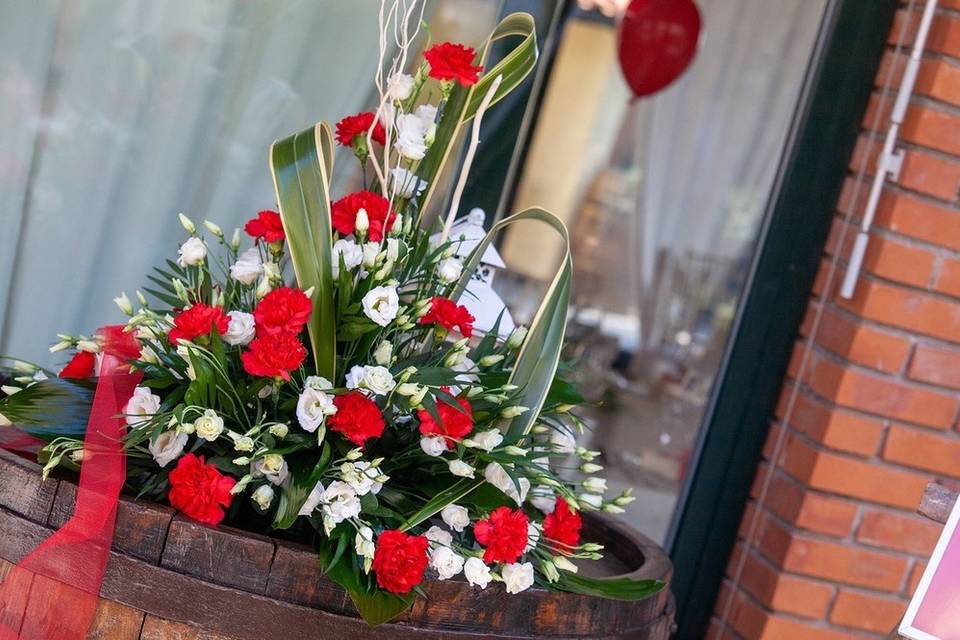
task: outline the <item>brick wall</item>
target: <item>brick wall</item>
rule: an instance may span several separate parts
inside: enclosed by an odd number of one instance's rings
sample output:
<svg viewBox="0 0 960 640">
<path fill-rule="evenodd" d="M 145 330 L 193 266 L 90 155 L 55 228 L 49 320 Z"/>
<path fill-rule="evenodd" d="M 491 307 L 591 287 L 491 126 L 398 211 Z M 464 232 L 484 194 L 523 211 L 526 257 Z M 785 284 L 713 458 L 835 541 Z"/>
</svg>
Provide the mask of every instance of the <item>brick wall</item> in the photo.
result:
<svg viewBox="0 0 960 640">
<path fill-rule="evenodd" d="M 899 180 L 885 188 L 855 299 L 841 300 L 836 293 L 864 205 L 889 114 L 923 2 L 912 17 L 902 8 L 894 27 L 841 200 L 760 468 L 711 627 L 710 638 L 833 640 L 843 638 L 882 638 L 898 624 L 941 529 L 915 514 L 926 482 L 939 478 L 960 478 L 960 122 L 960 0 L 941 0 L 915 93 L 899 139 L 907 157 Z M 908 30 L 906 51 L 897 56 L 893 48 L 904 24 Z M 842 262 L 830 280 L 830 262 L 838 251 Z M 782 448 L 774 465 L 770 461 L 782 433 Z M 858 184 L 857 173 L 867 159 L 867 174 Z M 892 72 L 894 81 L 891 92 L 881 88 Z M 879 111 L 881 125 L 878 132 L 869 132 Z M 764 485 L 768 493 L 760 506 L 755 501 Z M 821 320 L 813 333 L 817 312 Z"/>
</svg>

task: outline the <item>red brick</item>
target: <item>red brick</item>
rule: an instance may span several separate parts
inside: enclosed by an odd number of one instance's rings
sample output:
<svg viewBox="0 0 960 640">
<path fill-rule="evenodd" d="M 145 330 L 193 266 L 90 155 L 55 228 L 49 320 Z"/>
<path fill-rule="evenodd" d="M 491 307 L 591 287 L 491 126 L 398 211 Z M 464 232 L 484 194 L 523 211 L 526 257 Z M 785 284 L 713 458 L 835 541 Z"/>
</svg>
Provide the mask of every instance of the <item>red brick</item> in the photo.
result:
<svg viewBox="0 0 960 640">
<path fill-rule="evenodd" d="M 903 140 L 954 155 L 960 154 L 960 117 L 936 108 L 914 104 L 908 109 L 900 134 Z"/>
<path fill-rule="evenodd" d="M 956 105 L 960 103 L 960 67 L 955 62 L 940 58 L 935 59 L 923 59 L 916 85 L 916 93 L 929 96 L 934 99 Z"/>
<path fill-rule="evenodd" d="M 918 515 L 875 510 L 866 510 L 855 537 L 859 542 L 873 546 L 929 557 L 932 553 L 942 529 L 940 525 Z"/>
<path fill-rule="evenodd" d="M 953 396 L 889 378 L 867 374 L 861 371 L 847 368 L 824 358 L 819 358 L 808 368 L 807 381 L 818 394 L 845 406 L 905 421 L 914 422 L 938 428 L 946 428 L 952 425 L 960 408 L 960 401 Z"/>
<path fill-rule="evenodd" d="M 932 251 L 907 244 L 902 241 L 880 234 L 875 230 L 872 234 L 864 257 L 863 268 L 866 272 L 874 274 L 886 279 L 916 287 L 926 288 L 931 280 L 937 256 Z M 841 255 L 845 260 L 849 257 L 860 228 L 845 223 L 841 220 L 835 219 L 825 250 L 829 255 L 833 256 L 842 240 Z"/>
<path fill-rule="evenodd" d="M 787 574 L 778 573 L 771 565 L 753 553 L 749 553 L 739 580 L 739 585 L 769 609 L 814 619 L 821 619 L 826 616 L 830 602 L 835 592 L 834 588 L 823 583 Z"/>
<path fill-rule="evenodd" d="M 828 580 L 886 591 L 895 591 L 899 589 L 907 569 L 907 559 L 869 550 L 852 547 L 847 543 L 837 543 L 794 536 L 782 565 L 785 570 Z"/>
<path fill-rule="evenodd" d="M 960 477 L 960 439 L 941 436 L 916 429 L 894 425 L 890 429 L 883 453 L 885 459 L 905 465 L 953 477 Z"/>
<path fill-rule="evenodd" d="M 882 420 L 864 417 L 836 407 L 827 407 L 804 392 L 799 392 L 796 397 L 790 420 L 790 426 L 812 439 L 831 448 L 864 456 L 873 455 L 878 450 L 885 426 Z M 784 387 L 777 413 L 778 418 L 783 420 L 793 385 L 787 382 Z"/>
<path fill-rule="evenodd" d="M 910 290 L 871 280 L 861 279 L 852 300 L 837 299 L 838 303 L 868 319 L 950 341 L 960 342 L 960 303 L 914 290 Z M 958 228 L 960 228 L 960 218 L 958 218 Z"/>
<path fill-rule="evenodd" d="M 935 289 L 940 292 L 960 299 L 960 260 L 952 259 L 945 259 L 940 268 L 935 284 Z"/>
<path fill-rule="evenodd" d="M 952 14 L 948 14 L 938 13 L 934 20 L 926 47 L 929 50 L 934 50 L 951 55 L 955 57 L 960 57 L 960 19 Z"/>
<path fill-rule="evenodd" d="M 787 571 L 830 581 L 888 591 L 897 591 L 907 570 L 907 559 L 880 552 L 853 546 L 846 542 L 834 542 L 806 537 L 785 529 L 780 523 L 768 518 L 764 526 L 764 532 L 759 548 L 766 558 L 776 566 Z"/>
<path fill-rule="evenodd" d="M 849 314 L 841 312 L 828 306 L 822 315 L 815 340 L 820 345 L 852 362 L 888 373 L 901 371 L 909 353 L 912 343 L 908 338 L 865 324 Z"/>
<path fill-rule="evenodd" d="M 944 200 L 951 201 L 955 200 L 960 190 L 960 163 L 917 150 L 908 150 L 905 154 L 904 162 L 898 182 L 904 188 L 916 191 Z"/>
<path fill-rule="evenodd" d="M 960 349 L 952 349 L 923 344 L 919 344 L 911 360 L 908 375 L 911 379 L 960 390 Z"/>
<path fill-rule="evenodd" d="M 887 633 L 892 629 L 897 626 L 906 609 L 906 603 L 900 600 L 876 596 L 863 593 L 845 590 L 841 590 L 837 598 L 830 615 L 830 623 L 881 633 Z"/>
<path fill-rule="evenodd" d="M 764 628 L 764 632 L 759 640 L 851 640 L 850 634 L 840 631 L 822 627 L 813 623 L 809 624 L 773 614 L 768 616 Z"/>
<path fill-rule="evenodd" d="M 876 214 L 876 223 L 883 228 L 942 247 L 960 250 L 960 214 L 956 211 L 922 200 L 916 196 L 885 190 L 880 200 Z"/>
<path fill-rule="evenodd" d="M 816 489 L 863 500 L 912 510 L 918 507 L 930 475 L 912 472 L 825 451 L 818 451 L 795 437 L 788 443 L 783 459 L 783 466 L 792 476 Z"/>
<path fill-rule="evenodd" d="M 782 519 L 800 528 L 837 537 L 844 537 L 850 532 L 857 513 L 857 505 L 849 501 L 812 492 L 777 471 L 770 483 L 768 492 L 763 503 L 765 508 Z"/>
</svg>

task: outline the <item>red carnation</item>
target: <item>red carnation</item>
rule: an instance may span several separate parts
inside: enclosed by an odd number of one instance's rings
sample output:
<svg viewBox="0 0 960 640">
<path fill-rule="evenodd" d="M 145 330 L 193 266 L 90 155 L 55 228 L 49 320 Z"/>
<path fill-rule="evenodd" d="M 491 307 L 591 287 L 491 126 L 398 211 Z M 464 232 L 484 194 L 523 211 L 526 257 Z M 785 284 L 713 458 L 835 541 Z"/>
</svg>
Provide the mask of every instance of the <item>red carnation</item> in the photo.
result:
<svg viewBox="0 0 960 640">
<path fill-rule="evenodd" d="M 190 518 L 206 524 L 217 525 L 224 519 L 224 508 L 229 507 L 232 500 L 231 490 L 236 483 L 236 479 L 221 474 L 214 464 L 206 464 L 203 456 L 188 453 L 178 460 L 177 466 L 169 474 L 169 482 L 171 486 L 168 496 L 170 504 Z"/>
<path fill-rule="evenodd" d="M 364 112 L 345 117 L 336 124 L 336 138 L 338 143 L 344 146 L 351 146 L 356 136 L 362 136 L 360 140 L 365 141 L 367 133 L 373 124 L 372 139 L 380 145 L 385 145 L 385 130 L 383 126 L 379 121 L 374 125 L 375 114 L 371 112 Z"/>
<path fill-rule="evenodd" d="M 380 437 L 385 429 L 385 423 L 380 409 L 377 404 L 358 391 L 352 391 L 334 398 L 334 404 L 338 411 L 327 419 L 327 424 L 331 430 L 339 432 L 356 445 L 362 447 L 367 439 Z"/>
<path fill-rule="evenodd" d="M 221 336 L 227 331 L 230 319 L 220 307 L 214 307 L 202 303 L 198 303 L 176 315 L 174 319 L 174 326 L 167 335 L 171 343 L 175 345 L 179 339 L 192 340 L 196 338 L 210 334 L 215 329 Z"/>
<path fill-rule="evenodd" d="M 529 521 L 527 515 L 520 509 L 512 510 L 508 507 L 502 506 L 494 510 L 487 519 L 478 521 L 474 526 L 474 534 L 477 542 L 486 547 L 483 557 L 484 562 L 489 564 L 494 562 L 513 563 L 517 561 L 523 553 L 528 543 L 528 527 Z"/>
<path fill-rule="evenodd" d="M 378 537 L 372 565 L 379 587 L 396 594 L 404 594 L 409 592 L 422 581 L 424 572 L 428 563 L 427 549 L 428 541 L 427 537 L 410 535 L 397 530 L 385 530 Z"/>
<path fill-rule="evenodd" d="M 258 213 L 257 217 L 250 220 L 245 224 L 244 228 L 247 234 L 254 238 L 262 239 L 269 244 L 280 242 L 285 239 L 285 234 L 280 214 L 278 212 L 270 210 L 263 210 Z"/>
<path fill-rule="evenodd" d="M 358 191 L 350 194 L 333 203 L 331 212 L 332 220 L 332 226 L 343 235 L 355 233 L 357 212 L 362 208 L 366 211 L 369 223 L 367 234 L 370 241 L 377 242 L 382 240 L 385 230 L 389 230 L 393 223 L 396 216 L 395 212 L 390 208 L 389 201 L 381 195 L 368 191 Z"/>
<path fill-rule="evenodd" d="M 94 376 L 95 371 L 96 357 L 94 353 L 83 351 L 78 351 L 63 369 L 59 372 L 59 377 L 67 379 L 86 379 Z"/>
<path fill-rule="evenodd" d="M 298 369 L 306 358 L 307 353 L 297 336 L 291 333 L 276 333 L 259 336 L 250 343 L 248 350 L 241 355 L 244 369 L 250 375 L 262 377 L 279 377 L 286 381 L 290 381 L 290 372 Z"/>
<path fill-rule="evenodd" d="M 419 409 L 418 414 L 420 425 L 420 433 L 424 435 L 440 435 L 459 439 L 464 437 L 470 433 L 474 427 L 472 408 L 468 400 L 464 398 L 458 398 L 457 402 L 463 410 L 461 411 L 444 400 L 437 404 L 437 410 L 440 420 L 439 425 L 426 409 Z M 447 448 L 453 448 L 454 442 L 448 439 Z"/>
<path fill-rule="evenodd" d="M 436 295 L 431 301 L 430 311 L 420 319 L 420 324 L 439 324 L 449 331 L 458 328 L 461 334 L 467 338 L 472 338 L 474 317 L 469 312 L 465 306 L 457 304 L 451 300 Z"/>
<path fill-rule="evenodd" d="M 474 85 L 478 80 L 479 74 L 483 71 L 483 67 L 472 65 L 476 55 L 474 49 L 463 45 L 446 42 L 435 45 L 425 52 L 424 56 L 430 66 L 429 76 L 440 81 L 456 81 L 465 86 Z"/>
<path fill-rule="evenodd" d="M 312 310 L 312 303 L 303 291 L 288 287 L 281 287 L 270 292 L 259 302 L 253 312 L 255 320 L 257 335 L 284 333 L 298 334 L 308 320 Z"/>
<path fill-rule="evenodd" d="M 544 537 L 570 548 L 580 545 L 580 530 L 582 526 L 582 519 L 579 513 L 570 509 L 566 501 L 557 497 L 554 511 L 546 516 L 543 525 Z"/>
</svg>

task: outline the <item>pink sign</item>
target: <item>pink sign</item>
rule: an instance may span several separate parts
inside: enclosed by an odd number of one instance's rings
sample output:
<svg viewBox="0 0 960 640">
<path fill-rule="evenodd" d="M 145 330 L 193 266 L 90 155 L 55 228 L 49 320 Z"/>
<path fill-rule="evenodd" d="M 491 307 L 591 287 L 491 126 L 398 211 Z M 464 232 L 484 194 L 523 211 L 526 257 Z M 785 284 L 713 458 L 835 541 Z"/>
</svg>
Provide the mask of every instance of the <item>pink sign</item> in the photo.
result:
<svg viewBox="0 0 960 640">
<path fill-rule="evenodd" d="M 907 611 L 899 630 L 900 635 L 913 640 L 960 640 L 960 531 L 957 526 L 960 521 L 960 499 L 954 507 Z"/>
</svg>

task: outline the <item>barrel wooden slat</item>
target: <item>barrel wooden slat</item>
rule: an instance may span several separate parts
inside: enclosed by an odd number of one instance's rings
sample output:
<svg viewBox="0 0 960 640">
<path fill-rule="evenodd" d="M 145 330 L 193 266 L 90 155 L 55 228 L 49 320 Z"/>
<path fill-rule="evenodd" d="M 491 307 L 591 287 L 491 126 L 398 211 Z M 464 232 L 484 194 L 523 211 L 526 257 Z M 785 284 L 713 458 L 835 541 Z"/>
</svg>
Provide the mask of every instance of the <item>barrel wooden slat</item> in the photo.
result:
<svg viewBox="0 0 960 640">
<path fill-rule="evenodd" d="M 210 528 L 172 514 L 170 508 L 124 498 L 118 511 L 117 537 L 100 592 L 104 603 L 91 637 L 114 637 L 105 629 L 114 629 L 118 638 L 126 638 L 139 620 L 139 638 L 162 639 L 260 640 L 265 637 L 323 637 L 379 640 L 413 638 L 447 640 L 551 638 L 663 640 L 669 636 L 673 620 L 672 601 L 668 590 L 635 604 L 535 589 L 509 596 L 499 583 L 480 591 L 458 580 L 424 582 L 425 598 L 419 598 L 411 610 L 393 622 L 371 629 L 361 620 L 343 590 L 321 575 L 316 556 L 309 548 L 224 527 Z M 31 499 L 23 492 L 7 491 L 8 502 L 0 506 L 0 558 L 16 563 L 69 517 L 75 487 L 66 479 L 50 480 L 51 490 L 36 482 L 29 485 L 47 495 L 40 500 Z M 589 520 L 589 536 L 603 542 L 618 566 L 635 578 L 670 580 L 672 568 L 666 555 L 648 539 L 608 520 Z M 0 497 L 9 477 L 17 481 L 39 472 L 38 467 L 0 450 Z M 26 473 L 7 475 L 8 466 Z"/>
</svg>

